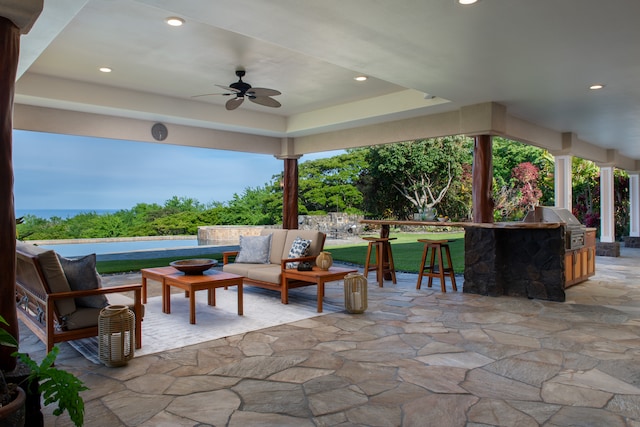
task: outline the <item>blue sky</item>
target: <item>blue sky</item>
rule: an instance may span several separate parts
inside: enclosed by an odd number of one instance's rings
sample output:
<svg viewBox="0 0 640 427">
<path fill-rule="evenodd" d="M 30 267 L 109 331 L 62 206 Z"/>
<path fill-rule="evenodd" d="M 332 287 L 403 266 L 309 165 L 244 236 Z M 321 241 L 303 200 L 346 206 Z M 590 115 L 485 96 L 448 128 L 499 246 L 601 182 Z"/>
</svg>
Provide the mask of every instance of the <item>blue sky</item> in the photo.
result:
<svg viewBox="0 0 640 427">
<path fill-rule="evenodd" d="M 138 203 L 157 203 L 161 205 L 173 196 L 194 198 L 202 203 L 229 201 L 235 193 L 241 195 L 246 187 L 261 187 L 270 181 L 272 176 L 282 172 L 283 162 L 271 156 L 189 147 L 22 131 L 13 131 L 14 196 L 16 209 L 130 209 Z M 343 151 L 304 155 L 301 161 L 333 156 Z"/>
</svg>

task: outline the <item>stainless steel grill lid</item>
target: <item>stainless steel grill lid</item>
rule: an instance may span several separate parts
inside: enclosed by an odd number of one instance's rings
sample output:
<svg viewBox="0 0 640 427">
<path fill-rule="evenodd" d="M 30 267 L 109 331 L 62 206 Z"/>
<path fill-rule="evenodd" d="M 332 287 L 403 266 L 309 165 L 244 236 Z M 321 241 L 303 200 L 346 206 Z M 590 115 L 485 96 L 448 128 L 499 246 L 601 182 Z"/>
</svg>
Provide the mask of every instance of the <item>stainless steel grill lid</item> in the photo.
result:
<svg viewBox="0 0 640 427">
<path fill-rule="evenodd" d="M 567 209 L 555 207 L 537 206 L 534 210 L 529 212 L 525 217 L 523 221 L 528 222 L 557 223 L 562 223 L 566 224 L 565 228 L 566 232 L 565 241 L 567 250 L 578 249 L 584 246 L 586 227 L 578 221 L 578 219 Z"/>
</svg>

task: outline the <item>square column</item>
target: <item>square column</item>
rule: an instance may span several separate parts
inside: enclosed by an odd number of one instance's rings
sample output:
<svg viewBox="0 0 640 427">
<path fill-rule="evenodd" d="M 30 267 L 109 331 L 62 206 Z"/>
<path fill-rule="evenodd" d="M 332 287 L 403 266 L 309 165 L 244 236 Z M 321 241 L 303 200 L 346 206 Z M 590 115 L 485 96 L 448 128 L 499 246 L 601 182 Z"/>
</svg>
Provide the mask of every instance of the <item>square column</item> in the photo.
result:
<svg viewBox="0 0 640 427">
<path fill-rule="evenodd" d="M 600 211 L 601 218 L 600 239 L 596 247 L 596 255 L 617 257 L 620 256 L 620 244 L 615 239 L 615 217 L 614 194 L 614 170 L 613 166 L 600 166 L 600 199 L 601 204 Z"/>
<path fill-rule="evenodd" d="M 629 173 L 629 186 L 630 208 L 630 230 L 629 237 L 640 237 L 640 173 Z"/>
<path fill-rule="evenodd" d="M 559 155 L 555 156 L 554 177 L 554 191 L 555 207 L 562 208 L 572 211 L 572 155 Z"/>
<path fill-rule="evenodd" d="M 629 174 L 629 197 L 630 211 L 629 209 L 630 223 L 629 236 L 624 236 L 624 241 L 625 247 L 636 248 L 640 248 L 640 173 L 634 172 Z"/>
</svg>

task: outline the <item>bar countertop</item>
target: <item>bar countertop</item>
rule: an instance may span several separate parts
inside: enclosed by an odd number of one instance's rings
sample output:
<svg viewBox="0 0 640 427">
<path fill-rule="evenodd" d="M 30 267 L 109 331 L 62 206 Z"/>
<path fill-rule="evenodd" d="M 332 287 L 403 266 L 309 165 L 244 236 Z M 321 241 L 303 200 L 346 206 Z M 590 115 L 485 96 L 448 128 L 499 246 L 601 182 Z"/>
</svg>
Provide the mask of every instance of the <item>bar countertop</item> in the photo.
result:
<svg viewBox="0 0 640 427">
<path fill-rule="evenodd" d="M 565 223 L 522 222 L 507 222 L 485 223 L 463 222 L 441 221 L 404 220 L 373 220 L 365 219 L 360 221 L 361 224 L 388 226 L 394 225 L 399 226 L 403 225 L 410 226 L 425 226 L 448 227 L 475 228 L 513 229 L 552 229 L 565 225 Z"/>
</svg>

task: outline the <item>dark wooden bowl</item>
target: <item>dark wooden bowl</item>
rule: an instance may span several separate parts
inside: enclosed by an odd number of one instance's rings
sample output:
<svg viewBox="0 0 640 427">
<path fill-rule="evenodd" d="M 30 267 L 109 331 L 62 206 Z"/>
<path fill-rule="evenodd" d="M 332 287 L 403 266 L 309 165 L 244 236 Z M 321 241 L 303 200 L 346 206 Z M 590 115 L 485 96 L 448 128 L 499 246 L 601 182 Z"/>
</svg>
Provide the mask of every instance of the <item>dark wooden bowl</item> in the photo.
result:
<svg viewBox="0 0 640 427">
<path fill-rule="evenodd" d="M 217 260 L 207 259 L 185 259 L 171 262 L 170 265 L 180 271 L 188 275 L 201 275 L 205 271 L 218 264 Z"/>
</svg>

